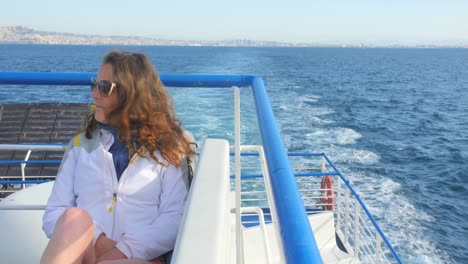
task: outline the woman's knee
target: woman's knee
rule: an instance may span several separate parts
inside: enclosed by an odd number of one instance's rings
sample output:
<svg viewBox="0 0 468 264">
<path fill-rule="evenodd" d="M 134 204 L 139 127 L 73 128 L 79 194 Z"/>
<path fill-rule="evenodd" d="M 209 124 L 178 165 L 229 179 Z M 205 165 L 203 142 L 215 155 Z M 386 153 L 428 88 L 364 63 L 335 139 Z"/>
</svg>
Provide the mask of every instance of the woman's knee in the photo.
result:
<svg viewBox="0 0 468 264">
<path fill-rule="evenodd" d="M 71 264 L 70 260 L 77 260 L 77 263 L 81 263 L 83 259 L 91 259 L 90 263 L 95 263 L 95 258 L 92 244 L 94 229 L 92 218 L 85 210 L 78 208 L 70 208 L 65 211 L 58 220 L 53 234 L 41 259 L 41 263 L 64 263 L 64 261 Z"/>
<path fill-rule="evenodd" d="M 80 227 L 87 228 L 88 228 L 93 225 L 93 221 L 92 218 L 86 210 L 79 208 L 69 208 L 64 211 L 64 212 L 58 221 L 58 224 L 66 226 L 70 226 L 70 227 L 75 229 Z"/>
</svg>

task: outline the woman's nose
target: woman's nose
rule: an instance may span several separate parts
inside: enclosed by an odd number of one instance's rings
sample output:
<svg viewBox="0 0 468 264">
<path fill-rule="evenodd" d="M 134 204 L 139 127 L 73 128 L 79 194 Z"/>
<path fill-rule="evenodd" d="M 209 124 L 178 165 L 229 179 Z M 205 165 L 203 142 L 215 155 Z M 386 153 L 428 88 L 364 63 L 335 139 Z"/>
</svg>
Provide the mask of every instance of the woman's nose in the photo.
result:
<svg viewBox="0 0 468 264">
<path fill-rule="evenodd" d="M 101 96 L 97 88 L 96 88 L 92 90 L 91 95 L 93 99 L 100 99 L 101 97 Z"/>
</svg>

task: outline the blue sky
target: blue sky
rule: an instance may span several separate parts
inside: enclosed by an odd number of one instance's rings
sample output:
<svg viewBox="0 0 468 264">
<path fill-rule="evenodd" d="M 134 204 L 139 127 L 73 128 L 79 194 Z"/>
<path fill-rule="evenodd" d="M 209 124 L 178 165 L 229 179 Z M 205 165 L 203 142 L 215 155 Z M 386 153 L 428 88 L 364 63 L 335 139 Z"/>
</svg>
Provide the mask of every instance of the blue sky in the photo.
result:
<svg viewBox="0 0 468 264">
<path fill-rule="evenodd" d="M 336 0 L 235 0 L 231 1 L 219 0 L 197 0 L 191 1 L 169 0 L 164 1 L 150 0 L 92 0 L 69 1 L 57 0 L 9 0 L 0 2 L 0 26 L 21 25 L 44 31 L 107 35 L 140 36 L 184 40 L 215 40 L 238 39 L 263 40 L 333 44 L 463 44 L 468 45 L 468 0 Z"/>
</svg>

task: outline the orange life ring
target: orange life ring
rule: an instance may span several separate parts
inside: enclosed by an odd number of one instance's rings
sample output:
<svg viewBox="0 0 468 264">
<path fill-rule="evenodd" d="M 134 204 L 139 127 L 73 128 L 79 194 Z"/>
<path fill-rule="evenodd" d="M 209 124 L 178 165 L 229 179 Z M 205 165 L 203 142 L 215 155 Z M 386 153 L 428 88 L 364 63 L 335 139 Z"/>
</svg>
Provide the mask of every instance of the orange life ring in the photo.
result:
<svg viewBox="0 0 468 264">
<path fill-rule="evenodd" d="M 322 177 L 321 184 L 321 188 L 322 194 L 321 203 L 325 205 L 322 206 L 328 210 L 334 210 L 334 195 L 333 180 L 333 176 L 329 175 L 327 176 Z"/>
</svg>

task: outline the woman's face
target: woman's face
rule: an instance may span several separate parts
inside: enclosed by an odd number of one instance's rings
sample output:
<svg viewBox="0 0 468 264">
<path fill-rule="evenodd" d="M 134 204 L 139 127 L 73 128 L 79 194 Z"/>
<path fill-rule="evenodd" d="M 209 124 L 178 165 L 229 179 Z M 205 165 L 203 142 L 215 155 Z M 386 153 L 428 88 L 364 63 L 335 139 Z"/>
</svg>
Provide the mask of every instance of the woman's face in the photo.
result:
<svg viewBox="0 0 468 264">
<path fill-rule="evenodd" d="M 116 107 L 118 102 L 117 98 L 117 94 L 115 90 L 119 87 L 114 87 L 110 95 L 105 94 L 101 94 L 100 89 L 97 88 L 93 90 L 91 95 L 95 102 L 94 114 L 95 118 L 98 122 L 105 123 L 107 124 L 108 122 L 106 119 L 110 112 Z M 109 64 L 105 64 L 100 67 L 97 77 L 97 82 L 103 80 L 108 81 L 112 83 L 115 83 L 114 77 L 112 71 L 112 66 Z"/>
</svg>

